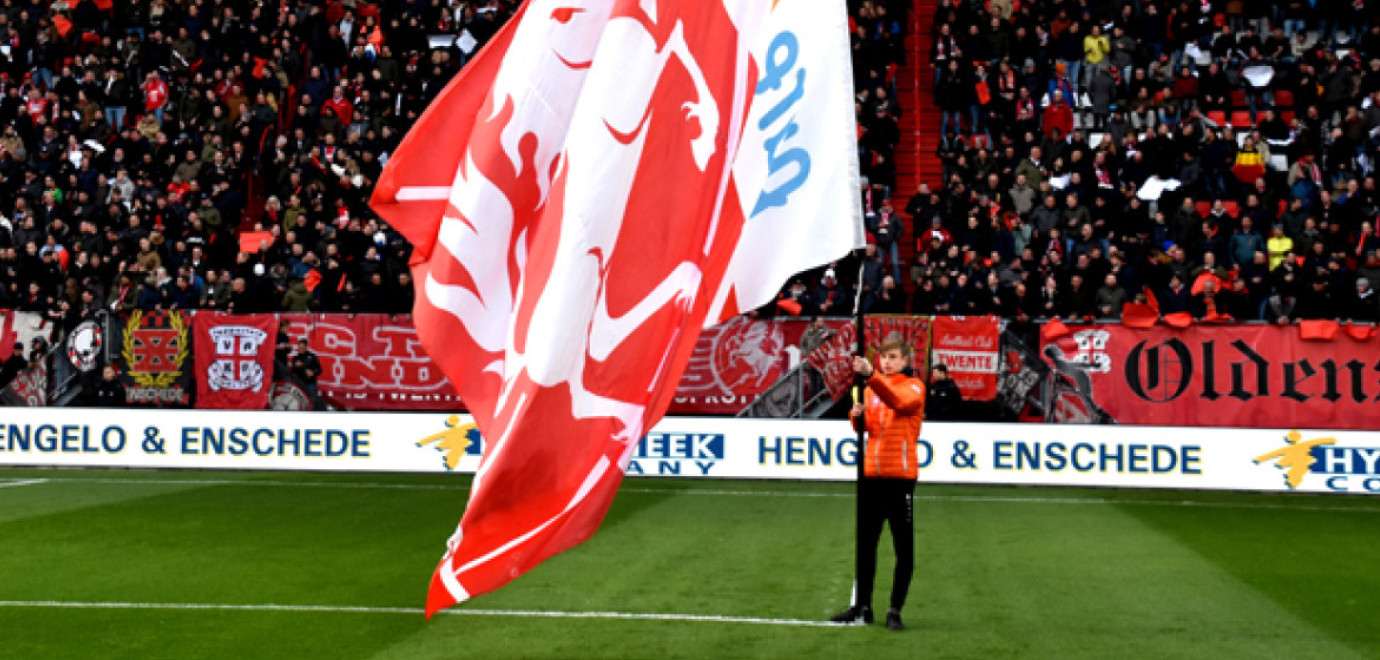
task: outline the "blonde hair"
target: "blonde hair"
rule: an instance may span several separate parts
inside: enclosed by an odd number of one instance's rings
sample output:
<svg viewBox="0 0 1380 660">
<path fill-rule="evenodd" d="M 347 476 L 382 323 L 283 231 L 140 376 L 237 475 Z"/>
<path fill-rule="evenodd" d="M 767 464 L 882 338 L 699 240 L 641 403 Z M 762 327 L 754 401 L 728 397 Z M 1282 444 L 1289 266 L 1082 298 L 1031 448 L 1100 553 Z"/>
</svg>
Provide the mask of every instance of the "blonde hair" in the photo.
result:
<svg viewBox="0 0 1380 660">
<path fill-rule="evenodd" d="M 903 356 L 909 356 L 911 347 L 909 342 L 905 341 L 900 334 L 896 332 L 891 332 L 881 343 L 877 349 L 878 354 L 893 350 L 900 350 Z"/>
</svg>

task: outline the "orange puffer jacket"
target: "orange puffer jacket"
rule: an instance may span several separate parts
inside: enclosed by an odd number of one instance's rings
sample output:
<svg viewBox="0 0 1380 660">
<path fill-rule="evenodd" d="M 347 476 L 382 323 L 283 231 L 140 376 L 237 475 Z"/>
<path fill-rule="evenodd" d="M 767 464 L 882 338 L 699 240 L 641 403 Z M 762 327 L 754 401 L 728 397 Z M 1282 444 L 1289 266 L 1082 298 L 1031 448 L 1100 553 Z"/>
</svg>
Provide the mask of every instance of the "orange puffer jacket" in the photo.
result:
<svg viewBox="0 0 1380 660">
<path fill-rule="evenodd" d="M 866 461 L 864 467 L 865 477 L 873 478 L 916 479 L 918 475 L 917 456 L 917 443 L 922 423 L 926 389 L 922 381 L 900 374 L 884 375 L 875 371 L 868 381 L 865 396 Z M 852 418 L 853 426 L 858 430 L 862 420 Z"/>
</svg>

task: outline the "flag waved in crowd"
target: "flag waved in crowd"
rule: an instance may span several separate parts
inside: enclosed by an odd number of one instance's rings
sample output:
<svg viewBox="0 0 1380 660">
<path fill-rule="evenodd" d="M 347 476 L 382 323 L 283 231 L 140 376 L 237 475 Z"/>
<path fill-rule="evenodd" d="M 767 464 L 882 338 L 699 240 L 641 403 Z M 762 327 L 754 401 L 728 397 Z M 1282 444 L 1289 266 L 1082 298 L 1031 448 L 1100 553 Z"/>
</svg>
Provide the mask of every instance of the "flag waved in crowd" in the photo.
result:
<svg viewBox="0 0 1380 660">
<path fill-rule="evenodd" d="M 387 165 L 374 194 L 372 206 L 414 244 L 415 317 L 420 337 L 476 418 L 486 445 L 468 505 L 431 582 L 427 615 L 503 585 L 547 558 L 589 538 L 603 518 L 638 440 L 663 415 L 701 328 L 767 302 L 790 274 L 833 258 L 862 242 L 845 2 L 820 2 L 531 0 L 419 119 Z"/>
</svg>

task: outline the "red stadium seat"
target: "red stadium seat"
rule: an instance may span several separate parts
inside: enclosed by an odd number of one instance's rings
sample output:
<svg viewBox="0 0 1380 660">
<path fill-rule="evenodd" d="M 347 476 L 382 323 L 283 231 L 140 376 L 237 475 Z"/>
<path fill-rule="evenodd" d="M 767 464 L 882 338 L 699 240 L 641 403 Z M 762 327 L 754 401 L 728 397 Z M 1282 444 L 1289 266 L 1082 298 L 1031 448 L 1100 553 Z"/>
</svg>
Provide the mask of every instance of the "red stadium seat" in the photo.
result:
<svg viewBox="0 0 1380 660">
<path fill-rule="evenodd" d="M 1238 202 L 1231 200 L 1223 200 L 1223 205 L 1224 209 L 1228 215 L 1234 218 L 1239 217 L 1240 210 Z"/>
<path fill-rule="evenodd" d="M 1235 128 L 1243 128 L 1250 127 L 1254 125 L 1251 119 L 1250 113 L 1247 111 L 1233 111 L 1230 117 L 1230 123 Z"/>
<path fill-rule="evenodd" d="M 1212 203 L 1209 201 L 1200 201 L 1195 204 L 1195 210 L 1200 217 L 1205 217 L 1212 211 Z"/>
<path fill-rule="evenodd" d="M 1274 95 L 1276 106 L 1291 107 L 1294 105 L 1294 98 L 1291 90 L 1277 90 Z"/>
<path fill-rule="evenodd" d="M 1219 126 L 1225 126 L 1227 123 L 1227 117 L 1225 112 L 1221 111 L 1209 111 L 1207 114 L 1209 120 L 1210 120 Z"/>
<path fill-rule="evenodd" d="M 1239 108 L 1248 106 L 1245 93 L 1246 92 L 1239 90 L 1233 90 L 1230 94 L 1230 99 L 1232 106 Z"/>
<path fill-rule="evenodd" d="M 1291 125 L 1296 117 L 1295 111 L 1291 110 L 1285 110 L 1280 113 L 1280 117 L 1287 125 Z"/>
</svg>

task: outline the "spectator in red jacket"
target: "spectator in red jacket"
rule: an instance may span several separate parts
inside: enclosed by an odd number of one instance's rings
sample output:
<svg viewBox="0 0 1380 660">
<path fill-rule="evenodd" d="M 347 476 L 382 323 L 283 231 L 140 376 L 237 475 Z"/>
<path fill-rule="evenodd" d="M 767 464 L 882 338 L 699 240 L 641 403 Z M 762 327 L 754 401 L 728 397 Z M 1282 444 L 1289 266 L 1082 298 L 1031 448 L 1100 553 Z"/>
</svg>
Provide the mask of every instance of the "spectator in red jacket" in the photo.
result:
<svg viewBox="0 0 1380 660">
<path fill-rule="evenodd" d="M 341 125 L 348 125 L 351 120 L 354 108 L 353 103 L 344 96 L 344 87 L 338 86 L 333 90 L 332 97 L 322 105 L 336 114 L 340 121 Z"/>
<path fill-rule="evenodd" d="M 145 110 L 154 114 L 159 124 L 163 123 L 165 107 L 169 97 L 168 87 L 157 72 L 149 72 L 143 86 Z"/>
<path fill-rule="evenodd" d="M 1068 135 L 1073 130 L 1073 111 L 1066 101 L 1061 91 L 1055 91 L 1052 96 L 1050 106 L 1045 110 L 1042 120 L 1042 130 L 1045 136 L 1057 139 Z"/>
</svg>

